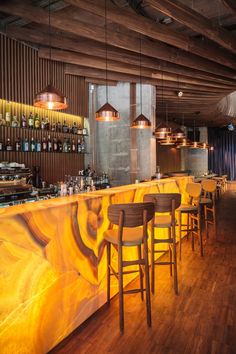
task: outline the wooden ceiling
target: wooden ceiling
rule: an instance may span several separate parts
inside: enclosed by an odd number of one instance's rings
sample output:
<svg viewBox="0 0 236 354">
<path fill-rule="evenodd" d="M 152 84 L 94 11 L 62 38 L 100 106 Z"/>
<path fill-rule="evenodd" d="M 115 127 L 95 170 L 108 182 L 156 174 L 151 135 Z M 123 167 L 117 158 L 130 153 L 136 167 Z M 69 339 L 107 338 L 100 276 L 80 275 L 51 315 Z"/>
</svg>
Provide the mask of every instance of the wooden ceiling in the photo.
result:
<svg viewBox="0 0 236 354">
<path fill-rule="evenodd" d="M 164 117 L 168 106 L 169 118 L 177 122 L 182 122 L 183 116 L 187 125 L 192 125 L 196 118 L 196 125 L 221 126 L 227 122 L 227 118 L 217 111 L 217 104 L 221 98 L 236 90 L 236 26 L 236 0 L 229 0 L 107 0 L 108 79 L 111 83 L 119 81 L 139 82 L 140 70 L 139 64 L 140 36 L 142 43 L 142 82 L 157 85 L 157 117 Z M 105 82 L 105 59 L 104 0 L 51 0 L 51 27 L 52 59 L 66 63 L 66 73 L 85 76 L 92 82 Z M 34 45 L 39 48 L 39 55 L 43 58 L 49 58 L 48 13 L 48 0 L 9 0 L 0 2 L 0 29 L 9 36 Z M 183 96 L 179 99 L 177 91 L 183 91 Z"/>
</svg>

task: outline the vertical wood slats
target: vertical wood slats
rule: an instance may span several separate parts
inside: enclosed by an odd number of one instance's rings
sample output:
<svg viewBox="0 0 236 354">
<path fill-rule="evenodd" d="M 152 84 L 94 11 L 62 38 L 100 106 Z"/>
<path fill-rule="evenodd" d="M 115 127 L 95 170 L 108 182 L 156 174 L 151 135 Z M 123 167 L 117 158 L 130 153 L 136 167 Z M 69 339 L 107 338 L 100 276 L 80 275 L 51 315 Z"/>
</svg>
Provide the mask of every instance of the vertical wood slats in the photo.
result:
<svg viewBox="0 0 236 354">
<path fill-rule="evenodd" d="M 83 77 L 65 74 L 65 64 L 60 62 L 52 61 L 50 65 L 50 60 L 44 59 L 38 57 L 38 50 L 13 39 L 8 38 L 5 34 L 0 34 L 0 49 L 1 53 L 0 64 L 0 98 L 1 98 L 11 101 L 24 103 L 29 105 L 33 105 L 33 98 L 35 93 L 42 90 L 45 86 L 49 84 L 50 74 L 50 69 L 52 76 L 52 82 L 54 86 L 61 90 L 64 95 L 68 98 L 69 106 L 65 112 L 76 115 L 88 116 L 88 84 Z"/>
<path fill-rule="evenodd" d="M 42 117 L 48 116 L 51 123 L 57 121 L 63 122 L 65 118 L 70 125 L 74 121 L 83 125 L 83 120 L 81 116 L 88 116 L 88 83 L 84 82 L 86 78 L 72 75 L 65 75 L 65 64 L 53 61 L 51 65 L 49 60 L 39 58 L 37 49 L 31 47 L 13 39 L 8 38 L 6 35 L 0 33 L 0 113 L 5 114 L 5 107 L 2 99 L 20 103 L 22 104 L 11 103 L 11 113 L 16 115 L 20 119 L 22 113 L 26 113 L 27 118 L 30 111 L 37 113 Z M 84 169 L 84 155 L 69 153 L 39 153 L 7 152 L 0 152 L 0 161 L 4 161 L 24 163 L 28 167 L 39 165 L 41 168 L 41 174 L 44 180 L 53 183 L 59 180 L 63 180 L 66 174 L 76 175 L 80 169 Z M 26 105 L 32 105 L 34 94 L 44 88 L 49 83 L 50 71 L 50 67 L 52 70 L 52 83 L 65 94 L 69 101 L 69 105 L 68 109 L 61 113 L 38 109 Z M 0 127 L 0 140 L 6 141 L 8 136 L 13 144 L 18 137 L 21 139 L 34 137 L 42 140 L 43 136 L 47 137 L 49 133 L 52 140 L 54 136 L 58 138 L 59 134 L 57 133 L 15 128 L 8 128 Z M 71 139 L 79 139 L 74 135 L 65 135 L 61 134 L 62 141 L 65 136 Z M 75 116 L 70 116 L 65 113 L 73 114 Z"/>
</svg>

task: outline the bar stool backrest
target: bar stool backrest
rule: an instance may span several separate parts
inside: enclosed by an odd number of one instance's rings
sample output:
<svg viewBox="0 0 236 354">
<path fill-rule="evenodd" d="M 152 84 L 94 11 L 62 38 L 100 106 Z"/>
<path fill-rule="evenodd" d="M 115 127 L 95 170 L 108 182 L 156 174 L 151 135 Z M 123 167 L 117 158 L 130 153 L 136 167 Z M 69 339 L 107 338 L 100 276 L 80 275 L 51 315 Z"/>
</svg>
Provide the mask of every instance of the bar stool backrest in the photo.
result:
<svg viewBox="0 0 236 354">
<path fill-rule="evenodd" d="M 187 183 L 186 188 L 186 192 L 189 194 L 190 198 L 196 199 L 200 198 L 202 188 L 200 183 Z"/>
<path fill-rule="evenodd" d="M 204 192 L 213 193 L 216 191 L 217 185 L 217 181 L 212 179 L 206 179 L 202 180 L 201 184 L 204 191 Z"/>
<path fill-rule="evenodd" d="M 137 227 L 145 224 L 143 222 L 148 222 L 153 218 L 155 210 L 154 209 L 154 204 L 149 202 L 150 203 L 135 203 L 117 204 L 113 204 L 108 207 L 108 218 L 111 223 L 116 225 L 120 225 L 121 219 L 122 215 L 122 227 Z"/>
<path fill-rule="evenodd" d="M 179 207 L 181 203 L 181 194 L 177 193 L 157 193 L 155 194 L 148 194 L 144 195 L 144 201 L 147 202 L 153 202 L 155 206 L 155 212 L 163 213 L 166 212 L 171 212 Z"/>
</svg>

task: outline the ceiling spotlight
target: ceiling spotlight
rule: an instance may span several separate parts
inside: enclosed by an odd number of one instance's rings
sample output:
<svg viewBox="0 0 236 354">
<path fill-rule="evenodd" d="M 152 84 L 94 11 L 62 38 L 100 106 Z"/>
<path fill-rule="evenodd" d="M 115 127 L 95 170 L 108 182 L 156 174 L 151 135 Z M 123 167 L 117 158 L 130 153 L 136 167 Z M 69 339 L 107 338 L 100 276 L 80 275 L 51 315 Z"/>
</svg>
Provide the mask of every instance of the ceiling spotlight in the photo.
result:
<svg viewBox="0 0 236 354">
<path fill-rule="evenodd" d="M 183 96 L 183 92 L 182 91 L 178 91 L 177 94 L 178 97 L 182 97 Z"/>
</svg>

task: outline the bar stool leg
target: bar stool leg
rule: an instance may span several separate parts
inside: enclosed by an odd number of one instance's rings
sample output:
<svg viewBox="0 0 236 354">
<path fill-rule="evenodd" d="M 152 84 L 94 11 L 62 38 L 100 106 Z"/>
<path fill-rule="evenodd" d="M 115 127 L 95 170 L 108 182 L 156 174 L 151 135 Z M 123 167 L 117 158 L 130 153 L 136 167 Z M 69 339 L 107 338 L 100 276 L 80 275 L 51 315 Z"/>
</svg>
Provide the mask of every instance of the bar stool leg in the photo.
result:
<svg viewBox="0 0 236 354">
<path fill-rule="evenodd" d="M 203 255 L 203 242 L 202 238 L 201 225 L 200 210 L 198 214 L 197 223 L 198 235 L 200 246 L 200 251 L 202 257 Z"/>
<path fill-rule="evenodd" d="M 204 205 L 204 216 L 205 222 L 206 234 L 207 239 L 208 237 L 208 214 L 207 207 L 208 206 Z"/>
<path fill-rule="evenodd" d="M 118 267 L 119 285 L 119 317 L 120 327 L 120 331 L 123 335 L 124 331 L 124 304 L 123 285 L 123 268 L 122 264 L 123 260 L 122 251 L 122 247 L 120 244 L 118 247 Z"/>
<path fill-rule="evenodd" d="M 152 220 L 151 231 L 151 290 L 153 295 L 155 291 L 155 261 L 154 257 L 155 253 L 154 250 L 155 252 L 154 234 L 154 227 L 153 222 Z"/>
<path fill-rule="evenodd" d="M 170 274 L 172 277 L 172 249 L 170 243 L 169 244 L 169 252 L 170 266 Z M 168 228 L 168 236 L 170 240 L 171 238 L 171 228 Z"/>
<path fill-rule="evenodd" d="M 107 301 L 109 305 L 110 303 L 110 267 L 111 251 L 111 245 L 108 241 L 107 246 Z"/>
<path fill-rule="evenodd" d="M 144 298 L 143 292 L 144 294 L 143 285 L 143 273 L 141 265 L 139 265 L 139 269 L 140 281 L 141 297 L 142 302 Z M 142 254 L 141 245 L 139 245 L 138 248 L 138 257 L 140 261 L 142 258 Z"/>
<path fill-rule="evenodd" d="M 145 270 L 146 288 L 146 303 L 147 319 L 147 323 L 150 328 L 151 326 L 151 307 L 150 290 L 149 272 L 148 257 L 148 251 L 147 240 L 148 239 L 144 238 L 144 254 Z"/>
<path fill-rule="evenodd" d="M 173 246 L 173 250 L 174 266 L 174 287 L 176 295 L 178 295 L 178 282 L 177 265 L 177 260 L 176 243 L 176 239 L 175 226 L 173 226 L 172 229 Z"/>
<path fill-rule="evenodd" d="M 187 214 L 187 241 L 189 237 L 189 214 Z"/>
<path fill-rule="evenodd" d="M 195 227 L 195 223 L 193 218 L 191 214 L 190 215 L 191 229 L 192 231 Z M 195 232 L 191 231 L 191 235 L 192 245 L 192 251 L 194 251 L 194 233 Z"/>
<path fill-rule="evenodd" d="M 181 261 L 182 249 L 182 236 L 181 238 L 182 231 L 181 233 L 182 229 L 182 214 L 180 211 L 179 216 L 179 258 Z"/>
</svg>

